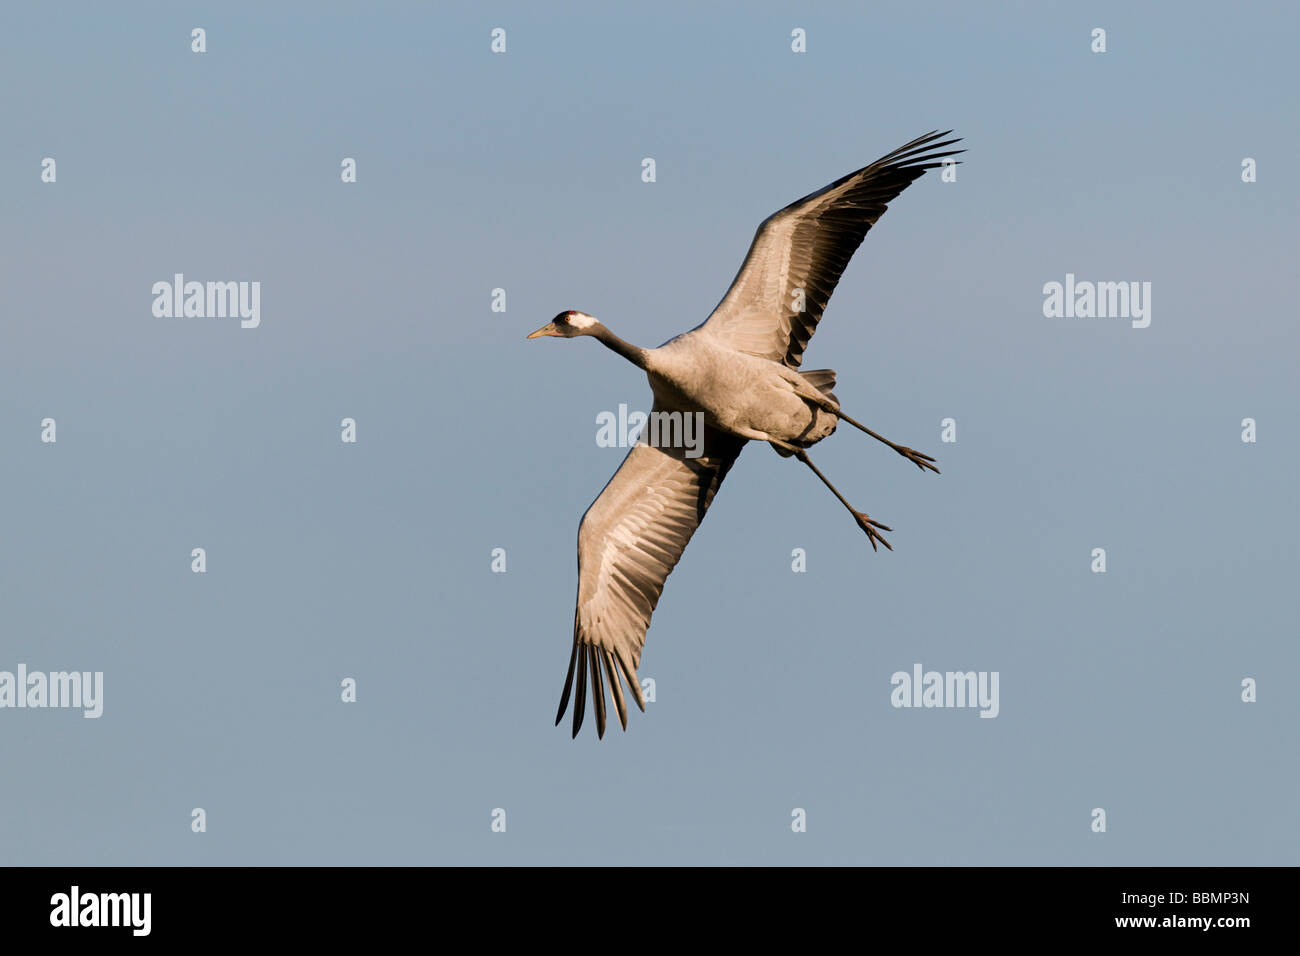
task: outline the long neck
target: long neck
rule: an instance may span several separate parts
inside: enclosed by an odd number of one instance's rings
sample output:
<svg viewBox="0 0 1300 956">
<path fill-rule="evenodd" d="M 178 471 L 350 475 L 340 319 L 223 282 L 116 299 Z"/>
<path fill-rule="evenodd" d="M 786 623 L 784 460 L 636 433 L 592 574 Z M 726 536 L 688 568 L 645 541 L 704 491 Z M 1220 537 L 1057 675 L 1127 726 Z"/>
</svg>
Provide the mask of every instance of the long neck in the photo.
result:
<svg viewBox="0 0 1300 956">
<path fill-rule="evenodd" d="M 646 350 L 625 341 L 600 324 L 591 334 L 607 347 L 625 358 L 642 369 L 646 369 Z"/>
</svg>

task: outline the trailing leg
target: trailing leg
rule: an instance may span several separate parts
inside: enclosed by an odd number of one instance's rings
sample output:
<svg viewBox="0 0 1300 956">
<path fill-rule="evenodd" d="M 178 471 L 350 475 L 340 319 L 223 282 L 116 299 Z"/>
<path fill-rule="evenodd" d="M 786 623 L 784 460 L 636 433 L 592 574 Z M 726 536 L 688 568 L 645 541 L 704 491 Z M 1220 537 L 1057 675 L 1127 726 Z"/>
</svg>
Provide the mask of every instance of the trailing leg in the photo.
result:
<svg viewBox="0 0 1300 956">
<path fill-rule="evenodd" d="M 938 474 L 940 470 L 932 463 L 936 460 L 930 456 L 918 452 L 908 447 L 899 445 L 887 439 L 840 411 L 836 411 L 837 417 L 887 445 L 923 470 L 928 469 Z"/>
<path fill-rule="evenodd" d="M 869 518 L 867 514 L 852 507 L 820 470 L 812 463 L 806 452 L 801 449 L 797 449 L 792 453 L 810 468 L 855 518 L 859 526 L 868 536 L 874 550 L 878 550 L 877 542 L 892 551 L 892 546 L 875 530 L 892 531 L 892 529 Z"/>
</svg>

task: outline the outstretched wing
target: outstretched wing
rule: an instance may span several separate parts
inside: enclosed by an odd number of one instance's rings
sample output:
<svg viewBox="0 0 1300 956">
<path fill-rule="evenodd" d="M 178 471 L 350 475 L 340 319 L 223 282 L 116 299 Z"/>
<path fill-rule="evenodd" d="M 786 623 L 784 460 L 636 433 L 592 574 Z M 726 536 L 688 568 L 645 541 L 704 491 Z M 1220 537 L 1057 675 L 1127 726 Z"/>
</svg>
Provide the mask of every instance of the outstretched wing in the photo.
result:
<svg viewBox="0 0 1300 956">
<path fill-rule="evenodd" d="M 926 170 L 942 165 L 941 159 L 964 151 L 935 152 L 960 140 L 936 141 L 950 132 L 927 134 L 773 214 L 759 226 L 747 255 L 727 294 L 698 331 L 721 339 L 735 349 L 798 368 L 805 349 L 850 258 L 891 201 Z"/>
<path fill-rule="evenodd" d="M 700 456 L 691 458 L 684 447 L 653 447 L 647 444 L 645 432 L 582 519 L 578 537 L 578 584 L 573 649 L 556 721 L 557 726 L 565 714 L 577 674 L 573 724 L 575 738 L 583 722 L 588 679 L 592 690 L 598 734 L 603 737 L 606 723 L 605 678 L 621 723 L 626 730 L 626 706 L 620 679 L 625 679 L 638 705 L 644 712 L 644 702 L 636 673 L 650 620 L 666 581 L 704 515 L 721 483 L 746 441 L 706 426 Z"/>
</svg>

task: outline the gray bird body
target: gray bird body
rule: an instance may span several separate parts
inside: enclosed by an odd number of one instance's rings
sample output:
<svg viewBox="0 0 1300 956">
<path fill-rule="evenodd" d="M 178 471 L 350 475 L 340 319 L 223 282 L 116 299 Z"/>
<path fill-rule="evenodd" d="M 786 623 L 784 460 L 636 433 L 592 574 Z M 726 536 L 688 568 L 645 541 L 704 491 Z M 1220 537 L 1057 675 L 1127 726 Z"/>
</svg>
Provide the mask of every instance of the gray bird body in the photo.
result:
<svg viewBox="0 0 1300 956">
<path fill-rule="evenodd" d="M 808 457 L 805 450 L 831 434 L 841 420 L 883 442 L 924 470 L 938 471 L 930 457 L 889 441 L 844 413 L 834 395 L 835 373 L 827 369 L 800 371 L 803 354 L 847 262 L 891 200 L 925 172 L 961 150 L 938 152 L 958 140 L 939 141 L 946 133 L 930 133 L 776 212 L 759 226 L 746 257 L 726 295 L 703 324 L 650 350 L 622 341 L 593 317 L 577 311 L 564 312 L 529 336 L 594 337 L 645 371 L 654 394 L 653 412 L 703 413 L 705 428 L 701 450 L 671 444 L 647 445 L 644 434 L 582 518 L 578 536 L 578 587 L 571 658 L 556 722 L 561 720 L 574 693 L 573 735 L 581 728 L 590 686 L 600 736 L 606 727 L 606 685 L 622 726 L 627 729 L 623 683 L 644 711 L 644 700 L 637 675 L 646 633 L 664 585 L 747 440 L 767 441 L 782 457 L 795 456 L 814 471 L 854 517 L 873 544 L 893 548 L 878 532 L 892 530 L 852 507 Z"/>
<path fill-rule="evenodd" d="M 767 441 L 773 438 L 808 447 L 832 433 L 839 420 L 819 408 L 809 396 L 816 396 L 819 390 L 798 372 L 781 363 L 740 351 L 701 328 L 674 338 L 657 349 L 645 350 L 646 371 L 658 408 L 687 412 L 702 411 L 707 425 L 739 437 Z"/>
</svg>

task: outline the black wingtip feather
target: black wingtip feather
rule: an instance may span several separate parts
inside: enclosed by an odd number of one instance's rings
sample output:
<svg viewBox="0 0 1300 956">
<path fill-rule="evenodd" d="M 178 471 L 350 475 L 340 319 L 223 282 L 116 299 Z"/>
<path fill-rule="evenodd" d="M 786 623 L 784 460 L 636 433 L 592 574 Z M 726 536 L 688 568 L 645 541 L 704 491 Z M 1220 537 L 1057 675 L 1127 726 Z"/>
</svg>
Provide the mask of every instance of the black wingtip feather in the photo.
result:
<svg viewBox="0 0 1300 956">
<path fill-rule="evenodd" d="M 586 695 L 586 676 L 587 657 L 581 648 L 577 648 L 577 664 L 578 668 L 575 688 L 576 694 L 575 699 L 572 729 L 572 738 L 576 737 L 582 725 L 585 713 Z"/>
<path fill-rule="evenodd" d="M 627 681 L 628 685 L 641 712 L 645 713 L 645 704 L 638 679 L 634 670 L 620 652 L 617 656 L 618 663 Z"/>
<path fill-rule="evenodd" d="M 562 695 L 556 717 L 555 725 L 558 726 L 561 722 L 567 709 L 574 677 L 578 645 L 575 640 Z"/>
<path fill-rule="evenodd" d="M 587 649 L 591 674 L 592 688 L 597 724 L 598 739 L 603 739 L 606 725 L 606 711 L 603 676 L 597 648 L 589 645 Z"/>
<path fill-rule="evenodd" d="M 615 706 L 623 731 L 627 730 L 627 711 L 621 683 L 615 670 L 612 651 L 603 651 L 602 655 L 604 660 L 606 676 L 607 676 Z"/>
</svg>

